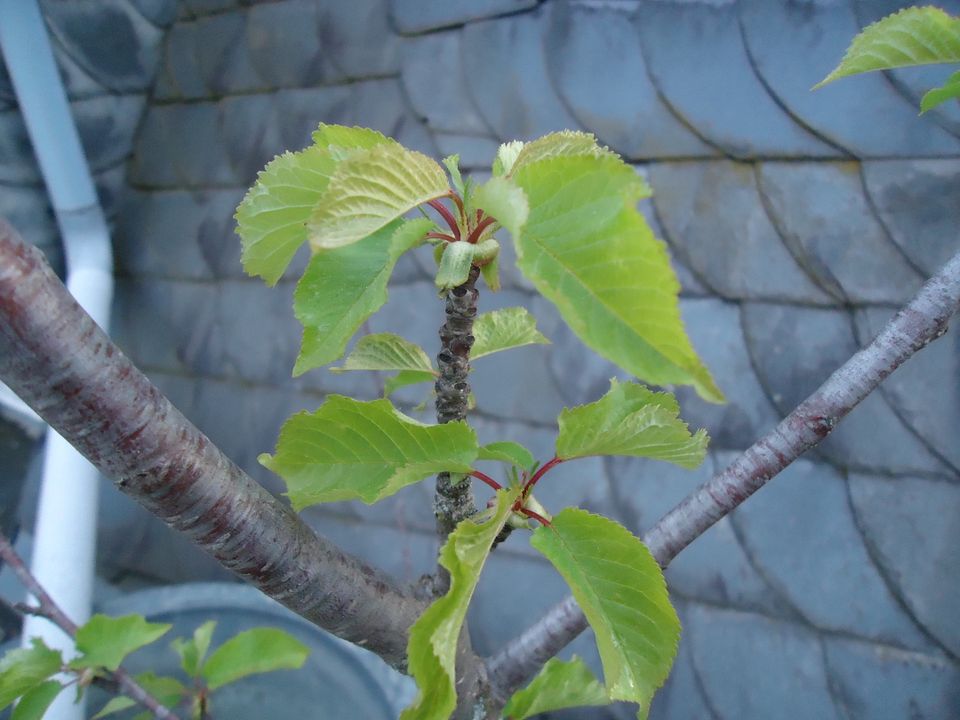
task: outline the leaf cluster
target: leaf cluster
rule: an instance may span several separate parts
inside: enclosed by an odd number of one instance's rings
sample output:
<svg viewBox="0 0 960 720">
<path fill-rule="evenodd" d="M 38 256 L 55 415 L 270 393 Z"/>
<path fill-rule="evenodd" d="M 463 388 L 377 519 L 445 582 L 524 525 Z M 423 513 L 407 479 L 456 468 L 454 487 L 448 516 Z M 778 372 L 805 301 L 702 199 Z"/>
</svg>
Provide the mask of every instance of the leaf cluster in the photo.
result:
<svg viewBox="0 0 960 720">
<path fill-rule="evenodd" d="M 138 615 L 112 617 L 97 614 L 78 629 L 75 638 L 77 657 L 65 663 L 59 650 L 50 649 L 40 638 L 33 638 L 29 647 L 9 651 L 0 661 L 0 711 L 18 699 L 11 720 L 39 720 L 62 691 L 72 684 L 76 685 L 78 702 L 87 686 L 100 679 L 110 677 L 130 654 L 160 639 L 171 629 L 171 624 L 153 623 Z M 181 667 L 192 684 L 187 685 L 177 678 L 146 672 L 133 677 L 137 683 L 164 706 L 171 708 L 186 704 L 194 720 L 205 715 L 210 706 L 210 693 L 228 684 L 254 674 L 302 667 L 309 651 L 303 644 L 285 632 L 272 628 L 257 628 L 242 632 L 224 642 L 208 655 L 216 625 L 215 621 L 208 621 L 197 628 L 191 638 L 177 638 L 170 645 L 180 658 Z M 138 702 L 125 695 L 117 695 L 92 716 L 95 720 L 135 707 Z M 145 711 L 135 715 L 135 720 L 144 720 L 153 716 L 152 712 Z M 72 682 L 62 683 L 62 671 L 76 676 Z"/>
</svg>

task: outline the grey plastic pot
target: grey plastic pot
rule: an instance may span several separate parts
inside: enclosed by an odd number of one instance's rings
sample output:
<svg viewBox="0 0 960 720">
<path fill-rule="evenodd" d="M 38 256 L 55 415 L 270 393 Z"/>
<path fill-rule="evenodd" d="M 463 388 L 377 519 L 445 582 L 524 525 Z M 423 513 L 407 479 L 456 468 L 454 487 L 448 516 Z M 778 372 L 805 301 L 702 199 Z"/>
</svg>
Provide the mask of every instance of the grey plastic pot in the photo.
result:
<svg viewBox="0 0 960 720">
<path fill-rule="evenodd" d="M 290 632 L 310 648 L 311 653 L 304 667 L 296 672 L 288 670 L 250 677 L 217 690 L 212 696 L 211 715 L 214 720 L 394 720 L 413 697 L 416 689 L 410 679 L 394 671 L 373 654 L 338 639 L 299 617 L 250 586 L 230 583 L 193 583 L 135 592 L 106 602 L 99 611 L 110 615 L 141 614 L 151 621 L 172 623 L 174 627 L 162 640 L 131 655 L 124 664 L 133 673 L 151 670 L 158 674 L 173 675 L 183 680 L 178 657 L 168 646 L 173 638 L 190 636 L 195 628 L 207 620 L 217 620 L 212 649 L 238 632 L 255 627 L 271 626 Z M 110 697 L 95 690 L 88 705 L 91 717 Z M 129 711 L 117 718 L 133 717 L 137 712 Z"/>
</svg>

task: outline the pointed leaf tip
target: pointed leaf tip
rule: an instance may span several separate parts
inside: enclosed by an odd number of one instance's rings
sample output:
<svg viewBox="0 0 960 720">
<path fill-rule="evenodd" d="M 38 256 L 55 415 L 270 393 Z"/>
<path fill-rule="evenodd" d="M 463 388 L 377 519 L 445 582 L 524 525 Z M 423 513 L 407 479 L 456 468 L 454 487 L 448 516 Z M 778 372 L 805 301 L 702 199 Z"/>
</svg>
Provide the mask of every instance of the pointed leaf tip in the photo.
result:
<svg viewBox="0 0 960 720">
<path fill-rule="evenodd" d="M 680 633 L 679 620 L 670 602 L 662 572 L 643 543 L 622 526 L 612 520 L 575 508 L 567 508 L 554 517 L 550 528 L 542 527 L 535 530 L 530 543 L 550 561 L 565 579 L 593 629 L 603 666 L 607 693 L 611 699 L 635 702 L 640 705 L 640 716 L 645 716 L 654 693 L 666 680 L 676 655 Z"/>
</svg>

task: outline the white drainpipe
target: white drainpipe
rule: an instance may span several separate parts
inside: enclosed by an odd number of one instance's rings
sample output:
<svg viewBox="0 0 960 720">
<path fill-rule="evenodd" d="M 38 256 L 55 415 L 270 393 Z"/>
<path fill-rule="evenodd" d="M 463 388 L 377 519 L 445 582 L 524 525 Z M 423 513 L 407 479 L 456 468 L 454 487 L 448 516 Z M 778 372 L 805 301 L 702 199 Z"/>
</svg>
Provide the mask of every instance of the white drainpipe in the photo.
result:
<svg viewBox="0 0 960 720">
<path fill-rule="evenodd" d="M 108 230 L 54 58 L 47 31 L 36 0 L 0 0 L 0 41 L 5 61 L 55 213 L 65 249 L 68 290 L 101 327 L 108 328 L 113 289 L 112 256 Z M 55 432 L 48 430 L 41 491 L 35 529 L 32 571 L 70 618 L 80 625 L 90 618 L 94 572 L 99 475 L 95 469 Z M 42 636 L 48 644 L 73 652 L 70 640 L 46 620 L 30 617 L 25 621 L 23 637 Z M 73 705 L 73 692 L 64 692 L 44 717 L 48 720 L 83 720 L 83 707 Z"/>
</svg>

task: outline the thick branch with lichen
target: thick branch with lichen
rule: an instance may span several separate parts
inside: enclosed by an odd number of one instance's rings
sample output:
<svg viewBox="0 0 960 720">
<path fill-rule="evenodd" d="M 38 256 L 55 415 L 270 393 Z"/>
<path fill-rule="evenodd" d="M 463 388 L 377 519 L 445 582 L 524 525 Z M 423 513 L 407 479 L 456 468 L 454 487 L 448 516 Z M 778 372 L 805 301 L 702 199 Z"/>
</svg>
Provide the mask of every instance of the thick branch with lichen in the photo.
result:
<svg viewBox="0 0 960 720">
<path fill-rule="evenodd" d="M 0 220 L 0 378 L 125 493 L 186 536 L 228 568 L 302 616 L 337 635 L 373 651 L 397 668 L 405 667 L 408 629 L 426 607 L 426 602 L 400 590 L 394 581 L 314 533 L 302 520 L 230 461 L 147 380 L 73 299 L 36 249 L 24 243 L 10 226 Z"/>
<path fill-rule="evenodd" d="M 477 314 L 477 301 L 479 293 L 475 286 L 479 273 L 479 267 L 473 266 L 465 283 L 452 289 L 447 293 L 445 310 L 447 319 L 440 329 L 441 349 L 438 355 L 439 376 L 435 384 L 437 421 L 443 423 L 464 420 L 467 415 L 470 392 L 469 379 L 470 351 L 474 341 L 473 324 Z M 437 477 L 435 503 L 438 532 L 444 538 L 455 529 L 458 523 L 477 512 L 469 478 L 452 479 L 450 473 L 442 473 Z"/>
<path fill-rule="evenodd" d="M 726 469 L 688 496 L 659 521 L 643 538 L 655 559 L 664 569 L 675 556 L 719 520 L 742 503 L 806 451 L 821 442 L 848 413 L 909 357 L 946 332 L 948 321 L 960 308 L 960 256 L 959 252 L 922 288 L 915 298 L 892 319 L 870 345 L 853 356 L 769 433 L 744 452 Z M 547 612 L 545 616 L 509 644 L 487 663 L 493 704 L 498 707 L 517 689 L 527 682 L 543 665 L 587 627 L 587 620 L 571 595 Z"/>
</svg>

